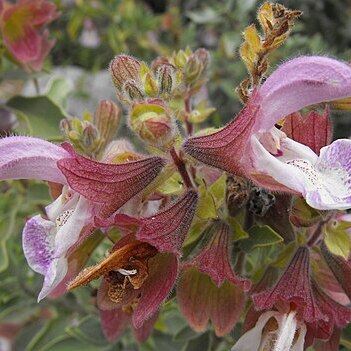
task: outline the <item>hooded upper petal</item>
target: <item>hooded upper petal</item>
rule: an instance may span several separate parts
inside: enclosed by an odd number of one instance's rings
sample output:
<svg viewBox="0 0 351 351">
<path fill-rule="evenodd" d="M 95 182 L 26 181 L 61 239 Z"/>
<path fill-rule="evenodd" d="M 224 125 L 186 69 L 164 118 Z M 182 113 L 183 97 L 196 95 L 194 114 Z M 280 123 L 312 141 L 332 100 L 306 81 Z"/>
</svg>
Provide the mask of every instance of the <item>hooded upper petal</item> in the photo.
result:
<svg viewBox="0 0 351 351">
<path fill-rule="evenodd" d="M 57 161 L 64 158 L 69 158 L 70 154 L 61 147 L 41 139 L 30 137 L 14 136 L 0 139 L 0 180 L 11 179 L 37 179 L 50 181 L 65 184 L 66 182 L 65 178 L 57 167 Z"/>
<path fill-rule="evenodd" d="M 158 157 L 151 157 L 125 163 L 117 164 L 109 164 L 95 161 L 78 154 L 74 150 L 70 144 L 66 143 L 62 145 L 73 157 L 60 160 L 58 163 L 59 168 L 65 176 L 70 187 L 91 201 L 104 204 L 101 212 L 103 216 L 108 217 L 131 198 L 142 190 L 151 182 L 155 179 L 166 162 Z"/>
<path fill-rule="evenodd" d="M 351 67 L 346 63 L 326 57 L 312 56 L 303 56 L 289 61 L 277 68 L 268 78 L 259 90 L 259 94 L 258 99 L 261 105 L 259 116 L 256 120 L 253 132 L 266 131 L 273 127 L 280 119 L 307 106 L 322 102 L 329 101 L 351 96 Z"/>
</svg>

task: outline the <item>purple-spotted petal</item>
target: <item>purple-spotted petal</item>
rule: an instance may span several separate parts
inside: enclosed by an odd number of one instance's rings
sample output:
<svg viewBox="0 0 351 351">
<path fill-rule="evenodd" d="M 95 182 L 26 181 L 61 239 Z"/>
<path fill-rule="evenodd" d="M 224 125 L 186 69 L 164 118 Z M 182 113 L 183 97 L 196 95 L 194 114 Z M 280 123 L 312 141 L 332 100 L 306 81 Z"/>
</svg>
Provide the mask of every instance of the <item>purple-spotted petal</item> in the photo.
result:
<svg viewBox="0 0 351 351">
<path fill-rule="evenodd" d="M 42 218 L 41 216 L 37 215 L 27 221 L 23 231 L 23 237 L 22 237 L 24 253 L 30 267 L 35 271 L 45 276 L 43 287 L 38 297 L 38 301 L 39 301 L 49 294 L 63 279 L 67 272 L 67 261 L 65 257 L 54 257 L 54 245 L 56 228 L 53 223 Z"/>
<path fill-rule="evenodd" d="M 30 137 L 18 136 L 14 136 L 0 139 L 0 180 L 11 179 L 37 179 L 55 182 L 65 184 L 66 180 L 56 165 L 57 161 L 61 159 L 70 157 L 69 153 L 61 147 L 41 139 Z"/>
<path fill-rule="evenodd" d="M 306 201 L 313 207 L 321 209 L 346 209 L 351 207 L 351 140 L 345 139 L 340 139 L 325 147 L 320 150 L 320 156 L 315 166 L 320 182 L 319 187 L 313 192 L 306 194 Z"/>
<path fill-rule="evenodd" d="M 78 240 L 81 232 L 84 226 L 88 223 L 91 218 L 91 204 L 84 198 L 81 195 L 77 204 L 74 208 L 66 211 L 68 219 L 63 219 L 63 224 L 58 228 L 57 233 L 55 239 L 55 256 L 58 257 L 66 254 L 67 250 L 75 244 Z"/>
<path fill-rule="evenodd" d="M 333 100 L 351 96 L 351 67 L 347 64 L 337 60 L 326 57 L 311 56 L 311 57 L 302 56 L 287 62 L 274 71 L 268 78 L 259 90 L 259 96 L 261 100 L 262 108 L 260 112 L 261 116 L 256 121 L 253 132 L 269 130 L 277 122 L 282 118 L 307 106 L 321 102 Z"/>
<path fill-rule="evenodd" d="M 45 275 L 51 262 L 52 262 L 53 256 L 55 232 L 55 225 L 50 221 L 43 219 L 39 214 L 29 219 L 24 226 L 22 240 L 24 254 L 31 269 L 40 274 Z"/>
<path fill-rule="evenodd" d="M 323 210 L 336 209 L 346 209 L 351 207 L 351 160 L 349 157 L 351 150 L 351 140 L 341 139 L 321 149 L 319 158 L 309 148 L 290 139 L 286 138 L 282 143 L 283 155 L 277 157 L 270 154 L 256 138 L 252 137 L 253 164 L 257 170 L 270 176 L 278 182 L 295 191 L 303 195 L 309 205 L 315 208 Z"/>
</svg>

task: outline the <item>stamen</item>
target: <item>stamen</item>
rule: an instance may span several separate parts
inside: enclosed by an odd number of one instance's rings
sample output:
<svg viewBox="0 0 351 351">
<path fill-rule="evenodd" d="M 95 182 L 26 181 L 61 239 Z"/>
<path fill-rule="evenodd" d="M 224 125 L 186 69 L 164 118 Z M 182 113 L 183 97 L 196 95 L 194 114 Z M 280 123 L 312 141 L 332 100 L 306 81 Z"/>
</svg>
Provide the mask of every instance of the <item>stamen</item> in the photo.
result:
<svg viewBox="0 0 351 351">
<path fill-rule="evenodd" d="M 115 271 L 118 272 L 123 275 L 127 276 L 134 275 L 138 272 L 137 271 L 136 269 L 130 270 L 123 269 L 119 269 Z"/>
<path fill-rule="evenodd" d="M 293 343 L 297 327 L 297 322 L 295 316 L 296 316 L 296 312 L 295 311 L 291 311 L 288 315 L 284 315 L 282 321 L 280 322 L 279 331 L 278 337 L 274 347 L 274 351 L 287 351 L 291 350 Z"/>
</svg>

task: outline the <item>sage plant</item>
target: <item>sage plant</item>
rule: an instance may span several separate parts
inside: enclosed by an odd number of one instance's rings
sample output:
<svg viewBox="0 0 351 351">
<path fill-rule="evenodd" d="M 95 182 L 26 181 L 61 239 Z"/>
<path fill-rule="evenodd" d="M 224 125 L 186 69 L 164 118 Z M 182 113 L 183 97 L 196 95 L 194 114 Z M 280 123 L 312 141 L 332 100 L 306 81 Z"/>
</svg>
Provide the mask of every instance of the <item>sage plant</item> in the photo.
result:
<svg viewBox="0 0 351 351">
<path fill-rule="evenodd" d="M 242 335 L 236 341 L 232 351 L 301 351 L 312 345 L 317 350 L 337 350 L 342 329 L 351 321 L 351 312 L 346 303 L 351 298 L 350 219 L 346 211 L 351 208 L 351 142 L 348 138 L 332 141 L 330 112 L 351 97 L 351 68 L 349 64 L 330 57 L 306 56 L 289 59 L 267 76 L 270 53 L 286 40 L 300 12 L 289 10 L 278 4 L 264 3 L 258 11 L 261 33 L 254 24 L 246 28 L 240 53 L 250 76 L 236 89 L 243 103 L 242 111 L 220 130 L 201 126 L 216 111 L 206 99 L 199 100 L 206 90 L 210 58 L 209 52 L 204 49 L 178 51 L 167 57 L 158 57 L 150 64 L 124 54 L 113 57 L 110 66 L 111 77 L 130 129 L 145 147 L 140 153 L 124 136 L 114 138 L 124 113 L 114 102 L 105 100 L 100 103 L 93 118 L 68 118 L 62 121 L 61 130 L 66 140 L 61 146 L 33 137 L 11 136 L 0 140 L 0 179 L 39 179 L 48 182 L 54 201 L 41 213 L 27 220 L 23 230 L 23 250 L 30 267 L 45 278 L 38 300 L 51 296 L 57 296 L 100 279 L 95 302 L 106 338 L 112 342 L 130 325 L 138 341 L 145 341 L 152 331 L 162 305 L 167 298 L 176 299 L 191 328 L 201 333 L 211 325 L 218 338 L 230 333 L 238 322 L 243 321 Z M 84 246 L 95 230 L 101 230 L 110 246 L 107 255 L 94 265 L 84 268 L 87 260 Z M 256 251 L 267 247 L 272 257 L 268 266 Z"/>
</svg>

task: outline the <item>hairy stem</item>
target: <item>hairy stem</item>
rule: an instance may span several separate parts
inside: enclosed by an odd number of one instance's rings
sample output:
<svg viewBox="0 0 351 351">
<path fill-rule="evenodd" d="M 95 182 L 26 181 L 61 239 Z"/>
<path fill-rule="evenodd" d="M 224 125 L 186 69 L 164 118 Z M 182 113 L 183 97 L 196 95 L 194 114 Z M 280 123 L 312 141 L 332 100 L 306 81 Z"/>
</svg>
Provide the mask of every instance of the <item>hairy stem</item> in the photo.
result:
<svg viewBox="0 0 351 351">
<path fill-rule="evenodd" d="M 193 186 L 184 162 L 179 156 L 173 146 L 172 149 L 171 148 L 170 153 L 177 168 L 187 188 L 192 188 Z"/>
</svg>

